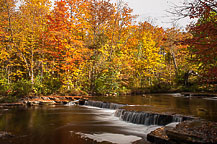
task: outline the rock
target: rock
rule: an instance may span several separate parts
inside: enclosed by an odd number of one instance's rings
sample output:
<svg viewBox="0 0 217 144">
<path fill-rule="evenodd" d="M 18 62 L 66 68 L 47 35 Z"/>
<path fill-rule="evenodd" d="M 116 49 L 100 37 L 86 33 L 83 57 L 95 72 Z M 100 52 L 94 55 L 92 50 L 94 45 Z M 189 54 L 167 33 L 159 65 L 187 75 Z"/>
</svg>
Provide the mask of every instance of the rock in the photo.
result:
<svg viewBox="0 0 217 144">
<path fill-rule="evenodd" d="M 29 106 L 39 105 L 40 102 L 37 100 L 28 100 L 30 101 L 25 101 L 25 103 Z"/>
<path fill-rule="evenodd" d="M 65 96 L 59 96 L 58 99 L 61 100 L 66 100 Z"/>
<path fill-rule="evenodd" d="M 193 121 L 186 121 L 179 124 L 174 128 L 172 128 L 166 129 L 166 134 L 171 142 L 172 141 L 173 141 L 177 143 L 197 144 L 217 144 L 217 123 L 199 120 L 195 120 Z"/>
<path fill-rule="evenodd" d="M 27 99 L 39 99 L 39 97 L 37 96 L 31 96 L 27 97 Z"/>
<path fill-rule="evenodd" d="M 203 108 L 199 108 L 196 110 L 203 112 L 208 112 L 208 110 Z"/>
<path fill-rule="evenodd" d="M 61 100 L 56 96 L 49 96 L 49 99 L 55 101 Z"/>
<path fill-rule="evenodd" d="M 0 139 L 5 139 L 14 137 L 15 136 L 11 134 L 11 133 L 3 131 L 0 131 Z"/>
<path fill-rule="evenodd" d="M 79 101 L 79 105 L 84 105 L 85 103 L 85 99 L 80 99 Z"/>
<path fill-rule="evenodd" d="M 160 127 L 162 128 L 159 128 L 153 131 L 147 135 L 147 140 L 153 143 L 162 144 L 169 144 L 169 139 L 167 135 L 166 134 L 165 127 Z"/>
<path fill-rule="evenodd" d="M 85 102 L 85 105 L 97 107 L 101 108 L 114 109 L 118 109 L 124 106 L 127 106 L 123 104 L 111 103 L 108 102 L 96 101 L 89 100 Z"/>
<path fill-rule="evenodd" d="M 79 96 L 74 96 L 74 99 L 77 100 L 81 99 L 83 97 Z"/>
<path fill-rule="evenodd" d="M 39 104 L 42 105 L 52 105 L 56 103 L 55 101 L 49 100 L 45 100 L 43 101 L 39 101 Z"/>
<path fill-rule="evenodd" d="M 71 106 L 75 105 L 75 102 L 71 101 L 66 104 L 64 105 L 67 106 Z"/>
<path fill-rule="evenodd" d="M 159 128 L 154 131 L 153 131 L 147 135 L 147 140 L 153 143 L 160 144 L 217 144 L 217 123 L 200 120 L 195 120 L 191 121 L 185 121 L 180 123 L 176 125 L 176 127 L 167 126 Z"/>
<path fill-rule="evenodd" d="M 49 97 L 45 96 L 42 96 L 41 99 L 44 100 L 50 100 Z"/>
<path fill-rule="evenodd" d="M 72 101 L 74 101 L 74 97 L 72 96 L 65 96 L 65 99 Z"/>
<path fill-rule="evenodd" d="M 80 99 L 84 99 L 85 101 L 87 98 L 87 96 L 84 96 L 84 98 L 81 96 L 42 96 L 38 97 L 26 97 L 26 98 L 22 100 L 22 104 L 25 104 L 29 106 L 42 105 L 59 105 L 57 104 L 62 105 L 71 105 L 72 103 L 75 104 L 79 104 L 79 102 Z M 82 100 L 82 102 L 80 102 L 82 104 L 85 102 Z M 0 106 L 1 108 L 1 104 Z"/>
<path fill-rule="evenodd" d="M 168 129 L 175 128 L 178 123 L 179 122 L 174 122 L 172 123 L 171 123 L 167 125 L 157 129 L 153 131 L 147 135 L 147 140 L 153 143 L 162 144 L 172 144 L 175 142 L 170 141 L 170 140 L 166 133 L 166 129 Z"/>
</svg>

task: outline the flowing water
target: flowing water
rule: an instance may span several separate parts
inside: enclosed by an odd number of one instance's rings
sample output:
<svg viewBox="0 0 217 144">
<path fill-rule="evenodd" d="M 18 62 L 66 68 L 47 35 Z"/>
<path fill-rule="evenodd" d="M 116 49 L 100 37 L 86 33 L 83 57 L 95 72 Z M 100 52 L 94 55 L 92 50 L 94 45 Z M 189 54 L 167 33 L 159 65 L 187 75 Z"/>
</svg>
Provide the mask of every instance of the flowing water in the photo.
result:
<svg viewBox="0 0 217 144">
<path fill-rule="evenodd" d="M 152 116 L 154 122 L 149 121 L 145 124 L 134 124 L 121 120 L 120 116 L 122 113 L 118 109 L 120 105 L 114 104 L 115 103 L 129 104 L 152 105 L 160 108 L 165 107 L 170 107 L 177 111 L 190 115 L 199 116 L 202 118 L 214 121 L 217 121 L 217 101 L 206 100 L 202 99 L 177 97 L 165 95 L 151 95 L 147 96 L 129 96 L 115 97 L 93 98 L 96 100 L 115 102 L 111 105 L 106 104 L 100 105 L 98 102 L 97 107 L 92 103 L 93 106 L 46 106 L 15 108 L 1 110 L 0 121 L 0 131 L 4 131 L 11 132 L 15 137 L 0 140 L 0 144 L 95 144 L 102 143 L 108 144 L 112 143 L 123 144 L 135 144 L 146 143 L 146 135 L 151 131 L 159 127 L 158 125 L 149 125 L 152 124 L 157 124 L 157 116 Z M 179 118 L 176 118 L 171 121 L 179 121 Z M 131 114 L 134 115 L 138 117 L 136 114 Z M 136 121 L 140 121 L 137 118 Z"/>
<path fill-rule="evenodd" d="M 119 120 L 119 118 L 114 116 L 115 110 L 103 109 L 98 108 L 94 107 L 82 106 L 69 106 L 71 107 L 58 106 L 54 107 L 44 106 L 45 107 L 24 108 L 20 108 L 5 110 L 2 115 L 0 119 L 0 129 L 3 131 L 7 131 L 12 133 L 17 136 L 8 140 L 4 140 L 0 141 L 1 144 L 79 144 L 112 143 L 124 144 L 137 143 L 144 143 L 146 134 L 159 126 L 152 126 L 138 125 L 129 123 Z"/>
</svg>

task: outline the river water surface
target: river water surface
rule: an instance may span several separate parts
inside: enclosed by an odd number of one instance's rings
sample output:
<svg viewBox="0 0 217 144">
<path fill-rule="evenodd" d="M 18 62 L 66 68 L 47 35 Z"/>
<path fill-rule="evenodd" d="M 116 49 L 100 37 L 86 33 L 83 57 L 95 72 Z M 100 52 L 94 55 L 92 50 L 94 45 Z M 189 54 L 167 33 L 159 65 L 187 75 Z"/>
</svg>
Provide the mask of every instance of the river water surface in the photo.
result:
<svg viewBox="0 0 217 144">
<path fill-rule="evenodd" d="M 5 131 L 10 132 L 16 136 L 9 139 L 0 140 L 0 144 L 89 144 L 106 143 L 129 144 L 133 143 L 135 144 L 146 143 L 146 135 L 151 131 L 159 127 L 160 126 L 149 126 L 133 124 L 125 122 L 114 116 L 115 110 L 106 109 L 102 109 L 94 107 L 84 106 L 37 106 L 39 107 L 5 109 L 1 110 L 2 115 L 0 117 L 0 131 Z M 126 104 L 153 105 L 160 108 L 163 107 L 170 107 L 174 109 L 174 111 L 200 117 L 212 121 L 217 121 L 217 101 L 205 100 L 205 99 L 176 97 L 169 95 L 150 95 L 148 96 L 130 96 L 95 98 L 93 99 Z"/>
<path fill-rule="evenodd" d="M 0 141 L 1 144 L 81 144 L 104 143 L 116 143 L 120 144 L 137 143 L 144 143 L 145 135 L 159 126 L 148 126 L 132 124 L 124 122 L 120 120 L 116 117 L 114 115 L 115 110 L 103 109 L 91 107 L 83 106 L 74 106 L 66 107 L 60 106 L 52 107 L 46 106 L 48 107 L 42 106 L 44 107 L 24 108 L 20 108 L 5 110 L 0 120 L 0 129 L 3 131 L 7 131 L 17 136 L 8 140 L 4 140 Z"/>
</svg>

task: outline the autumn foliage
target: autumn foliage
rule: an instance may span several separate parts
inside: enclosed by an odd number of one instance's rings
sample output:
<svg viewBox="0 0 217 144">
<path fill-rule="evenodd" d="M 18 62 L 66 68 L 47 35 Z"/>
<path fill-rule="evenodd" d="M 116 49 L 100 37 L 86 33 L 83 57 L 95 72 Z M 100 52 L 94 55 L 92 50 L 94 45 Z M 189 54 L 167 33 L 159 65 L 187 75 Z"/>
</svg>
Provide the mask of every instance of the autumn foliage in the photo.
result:
<svg viewBox="0 0 217 144">
<path fill-rule="evenodd" d="M 23 91 L 19 87 L 22 85 L 29 89 L 24 90 L 30 94 L 41 94 L 46 95 L 55 93 L 70 94 L 121 94 L 135 92 L 148 92 L 165 90 L 169 90 L 180 85 L 185 87 L 199 82 L 197 78 L 204 74 L 209 81 L 216 82 L 216 75 L 217 71 L 216 64 L 216 12 L 209 9 L 209 12 L 200 8 L 191 8 L 192 14 L 191 17 L 199 17 L 198 23 L 191 27 L 189 32 L 181 32 L 177 28 L 165 29 L 160 27 L 154 26 L 147 22 L 136 23 L 132 10 L 127 4 L 120 1 L 116 3 L 112 3 L 104 0 L 66 0 L 56 1 L 53 7 L 50 0 L 25 0 L 20 3 L 19 8 L 14 0 L 0 0 L 0 93 L 3 95 L 17 95 L 18 91 Z M 194 71 L 195 75 L 191 76 L 189 71 Z M 192 13 L 199 9 L 199 13 Z"/>
<path fill-rule="evenodd" d="M 191 3 L 188 4 L 183 10 L 183 11 L 188 13 L 183 13 L 183 15 L 188 16 L 193 19 L 194 18 L 198 18 L 197 22 L 194 24 L 190 25 L 189 30 L 189 31 L 193 36 L 193 37 L 186 40 L 185 41 L 186 44 L 189 44 L 191 53 L 193 54 L 193 61 L 198 64 L 199 68 L 198 68 L 202 81 L 208 83 L 217 83 L 217 1 L 213 0 L 196 0 Z"/>
</svg>

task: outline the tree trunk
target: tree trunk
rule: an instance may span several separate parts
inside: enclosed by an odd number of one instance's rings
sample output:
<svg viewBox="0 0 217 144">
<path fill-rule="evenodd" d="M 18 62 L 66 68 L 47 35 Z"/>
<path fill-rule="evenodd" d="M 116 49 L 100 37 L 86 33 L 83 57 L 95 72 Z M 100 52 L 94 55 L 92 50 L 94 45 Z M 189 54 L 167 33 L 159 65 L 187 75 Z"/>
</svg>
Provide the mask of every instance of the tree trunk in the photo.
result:
<svg viewBox="0 0 217 144">
<path fill-rule="evenodd" d="M 174 52 L 172 51 L 171 53 L 174 66 L 176 75 L 178 74 L 178 69 L 175 56 Z"/>
</svg>

